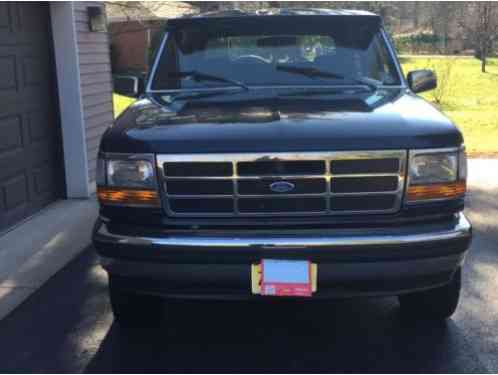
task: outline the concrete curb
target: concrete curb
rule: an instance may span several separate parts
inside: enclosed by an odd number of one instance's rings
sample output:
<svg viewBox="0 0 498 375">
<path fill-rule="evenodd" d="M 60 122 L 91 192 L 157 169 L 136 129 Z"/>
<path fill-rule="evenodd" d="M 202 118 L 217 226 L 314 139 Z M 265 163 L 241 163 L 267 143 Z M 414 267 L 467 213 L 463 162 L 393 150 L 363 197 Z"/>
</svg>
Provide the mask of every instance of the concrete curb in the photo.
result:
<svg viewBox="0 0 498 375">
<path fill-rule="evenodd" d="M 59 201 L 49 206 L 27 221 L 0 237 L 0 320 L 5 317 L 47 281 L 53 275 L 61 269 L 91 243 L 91 231 L 98 213 L 98 207 L 95 199 L 87 200 L 67 200 Z"/>
</svg>

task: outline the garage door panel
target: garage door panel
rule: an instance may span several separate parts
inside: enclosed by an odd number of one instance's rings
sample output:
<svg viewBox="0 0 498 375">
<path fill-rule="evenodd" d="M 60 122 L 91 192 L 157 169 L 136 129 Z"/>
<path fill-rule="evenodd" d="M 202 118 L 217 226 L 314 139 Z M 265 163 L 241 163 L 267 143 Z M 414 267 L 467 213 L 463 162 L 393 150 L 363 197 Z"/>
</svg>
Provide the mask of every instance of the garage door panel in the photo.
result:
<svg viewBox="0 0 498 375">
<path fill-rule="evenodd" d="M 45 18 L 40 16 L 40 12 L 43 12 L 43 9 L 40 9 L 40 4 L 35 2 L 31 3 L 27 3 L 17 7 L 17 11 L 20 25 L 20 30 L 28 32 L 36 32 L 40 31 L 44 32 L 48 31 L 47 28 L 47 23 Z"/>
<path fill-rule="evenodd" d="M 46 95 L 46 87 L 52 84 L 51 80 L 52 78 L 50 63 L 46 56 L 41 56 L 38 54 L 47 54 L 47 51 L 42 50 L 38 51 L 29 51 L 29 49 L 24 52 L 22 50 L 27 48 L 19 48 L 16 54 L 12 54 L 12 48 L 3 48 L 0 44 L 0 74 L 3 78 L 0 84 L 0 93 L 12 95 L 26 95 L 25 91 L 40 90 Z"/>
<path fill-rule="evenodd" d="M 31 215 L 37 211 L 33 210 L 31 204 L 25 203 L 27 204 L 22 204 L 14 208 L 4 211 L 0 217 L 0 227 L 7 228 L 12 226 L 20 222 Z"/>
<path fill-rule="evenodd" d="M 28 125 L 29 135 L 29 139 L 30 143 L 40 142 L 43 141 L 48 142 L 52 144 L 56 137 L 56 126 L 50 116 L 45 111 L 41 110 L 37 110 L 26 114 L 26 121 Z"/>
<path fill-rule="evenodd" d="M 35 2 L 10 2 L 0 2 L 0 31 L 22 33 L 16 37 L 24 37 L 26 33 L 41 33 L 40 37 L 46 38 L 49 30 L 48 15 L 48 9 L 46 4 Z"/>
<path fill-rule="evenodd" d="M 34 181 L 34 193 L 38 195 L 51 194 L 54 189 L 55 177 L 55 172 L 50 164 L 39 166 L 39 167 L 35 169 L 33 173 Z"/>
<path fill-rule="evenodd" d="M 0 231 L 37 211 L 47 204 L 56 199 L 61 188 L 61 180 L 60 139 L 57 117 L 54 108 L 56 102 L 54 79 L 52 69 L 53 62 L 51 54 L 48 9 L 47 3 L 0 3 L 0 104 L 0 180 Z"/>
<path fill-rule="evenodd" d="M 24 87 L 35 86 L 41 85 L 46 78 L 47 78 L 48 70 L 44 61 L 39 57 L 36 56 L 32 57 L 22 57 L 23 77 L 23 81 Z"/>
<path fill-rule="evenodd" d="M 28 204 L 28 192 L 29 188 L 28 183 L 28 179 L 25 173 L 21 173 L 21 174 L 10 179 L 6 181 L 4 185 L 5 205 L 7 210 L 11 210 L 23 204 Z"/>
<path fill-rule="evenodd" d="M 18 66 L 22 74 L 21 80 L 24 88 L 28 88 L 32 86 L 37 86 L 41 84 L 47 85 L 51 79 L 51 69 L 49 57 L 46 50 L 40 47 L 41 48 L 22 48 L 18 50 L 19 62 Z"/>
<path fill-rule="evenodd" d="M 46 84 L 42 87 L 34 88 L 27 90 L 23 90 L 22 94 L 16 93 L 14 92 L 9 94 L 4 91 L 0 90 L 0 118 L 15 116 L 21 114 L 29 113 L 39 111 L 44 111 L 45 115 L 49 115 L 54 119 L 52 108 L 56 102 L 51 93 L 47 93 Z"/>
<path fill-rule="evenodd" d="M 5 2 L 1 2 L 0 5 L 0 32 L 5 31 L 9 32 L 13 29 L 11 23 L 12 19 L 10 16 L 10 8 L 9 4 Z"/>
<path fill-rule="evenodd" d="M 0 185 L 0 228 L 1 226 L 1 220 L 4 215 L 5 215 L 6 211 L 6 205 L 5 201 L 4 192 L 3 188 Z"/>
<path fill-rule="evenodd" d="M 0 184 L 2 179 L 6 178 L 14 174 L 20 169 L 33 168 L 41 163 L 50 163 L 56 166 L 57 144 L 56 132 L 52 129 L 48 129 L 45 127 L 54 126 L 54 123 L 38 121 L 33 123 L 27 121 L 24 116 L 24 121 L 20 121 L 20 117 L 10 117 L 0 121 L 0 161 Z M 24 127 L 20 124 L 30 123 L 31 128 Z"/>
<path fill-rule="evenodd" d="M 2 186 L 5 182 L 7 180 L 30 168 L 29 162 L 28 161 L 29 157 L 25 154 L 24 149 L 18 149 L 14 151 L 9 151 L 4 153 L 0 155 L 0 186 Z"/>
<path fill-rule="evenodd" d="M 48 40 L 49 34 L 48 9 L 46 4 L 36 3 L 18 3 L 12 2 L 10 3 L 0 2 L 0 45 L 10 45 L 33 44 L 36 46 L 35 40 L 38 43 L 44 43 Z"/>
<path fill-rule="evenodd" d="M 2 158 L 2 154 L 7 152 L 11 152 L 17 150 L 22 149 L 23 145 L 23 133 L 21 116 L 17 115 L 3 118 L 0 118 L 0 158 Z"/>
<path fill-rule="evenodd" d="M 39 140 L 35 140 L 30 143 L 29 147 L 25 147 L 25 152 L 26 158 L 30 159 L 30 165 L 36 166 L 42 162 L 44 163 L 50 160 L 52 163 L 56 153 L 56 144 L 55 139 L 49 138 L 44 138 Z"/>
<path fill-rule="evenodd" d="M 3 77 L 0 81 L 0 90 L 4 91 L 5 90 L 12 90 L 17 91 L 17 76 L 16 59 L 15 55 L 6 55 L 0 56 L 0 77 Z"/>
</svg>

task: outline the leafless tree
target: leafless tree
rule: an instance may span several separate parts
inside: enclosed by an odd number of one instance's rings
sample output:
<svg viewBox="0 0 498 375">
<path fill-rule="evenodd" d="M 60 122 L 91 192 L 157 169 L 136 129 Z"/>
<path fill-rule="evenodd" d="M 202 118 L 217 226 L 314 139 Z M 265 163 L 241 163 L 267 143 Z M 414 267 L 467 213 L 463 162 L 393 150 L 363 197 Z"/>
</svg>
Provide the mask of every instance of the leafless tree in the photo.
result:
<svg viewBox="0 0 498 375">
<path fill-rule="evenodd" d="M 464 30 L 464 34 L 471 40 L 475 48 L 476 56 L 480 58 L 481 62 L 481 71 L 486 73 L 486 64 L 488 56 L 493 52 L 493 48 L 498 39 L 498 3 L 487 1 L 485 2 L 470 2 L 465 4 L 460 13 L 459 26 Z"/>
<path fill-rule="evenodd" d="M 105 3 L 106 7 L 116 10 L 120 14 L 129 21 L 141 21 L 143 14 L 149 14 L 155 10 L 160 9 L 163 4 L 160 2 L 151 2 L 144 5 L 144 2 L 140 1 L 106 1 Z"/>
</svg>

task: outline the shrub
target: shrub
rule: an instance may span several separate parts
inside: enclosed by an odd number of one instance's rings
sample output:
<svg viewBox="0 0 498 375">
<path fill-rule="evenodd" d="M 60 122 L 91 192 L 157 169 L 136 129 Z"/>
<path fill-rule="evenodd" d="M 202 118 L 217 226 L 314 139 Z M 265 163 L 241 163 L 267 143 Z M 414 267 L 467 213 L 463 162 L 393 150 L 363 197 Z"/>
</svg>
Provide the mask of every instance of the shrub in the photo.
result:
<svg viewBox="0 0 498 375">
<path fill-rule="evenodd" d="M 421 32 L 416 34 L 402 35 L 394 36 L 394 42 L 398 53 L 411 53 L 432 52 L 437 50 L 437 44 L 441 41 L 440 37 L 434 34 L 425 32 Z"/>
<path fill-rule="evenodd" d="M 432 70 L 437 74 L 438 83 L 437 87 L 433 90 L 429 92 L 429 94 L 434 102 L 439 105 L 442 105 L 451 94 L 454 89 L 454 85 L 456 78 L 454 75 L 454 67 L 456 66 L 457 60 L 455 57 L 444 57 L 446 58 L 429 59 L 427 63 L 427 68 Z"/>
</svg>

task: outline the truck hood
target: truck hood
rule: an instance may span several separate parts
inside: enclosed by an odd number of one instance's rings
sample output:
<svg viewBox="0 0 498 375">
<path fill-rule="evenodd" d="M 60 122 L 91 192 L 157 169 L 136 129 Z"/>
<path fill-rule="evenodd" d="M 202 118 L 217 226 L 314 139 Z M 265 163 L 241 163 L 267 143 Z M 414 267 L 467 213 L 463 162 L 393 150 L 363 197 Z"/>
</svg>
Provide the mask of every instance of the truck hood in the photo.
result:
<svg viewBox="0 0 498 375">
<path fill-rule="evenodd" d="M 236 94 L 228 102 L 219 100 L 182 102 L 171 105 L 159 104 L 157 100 L 146 99 L 140 100 L 126 110 L 106 132 L 101 142 L 101 151 L 125 153 L 209 153 L 254 152 L 325 151 L 458 147 L 462 142 L 462 135 L 451 121 L 425 100 L 403 89 L 389 89 L 354 97 L 328 97 L 261 100 L 255 99 L 237 101 Z"/>
</svg>

